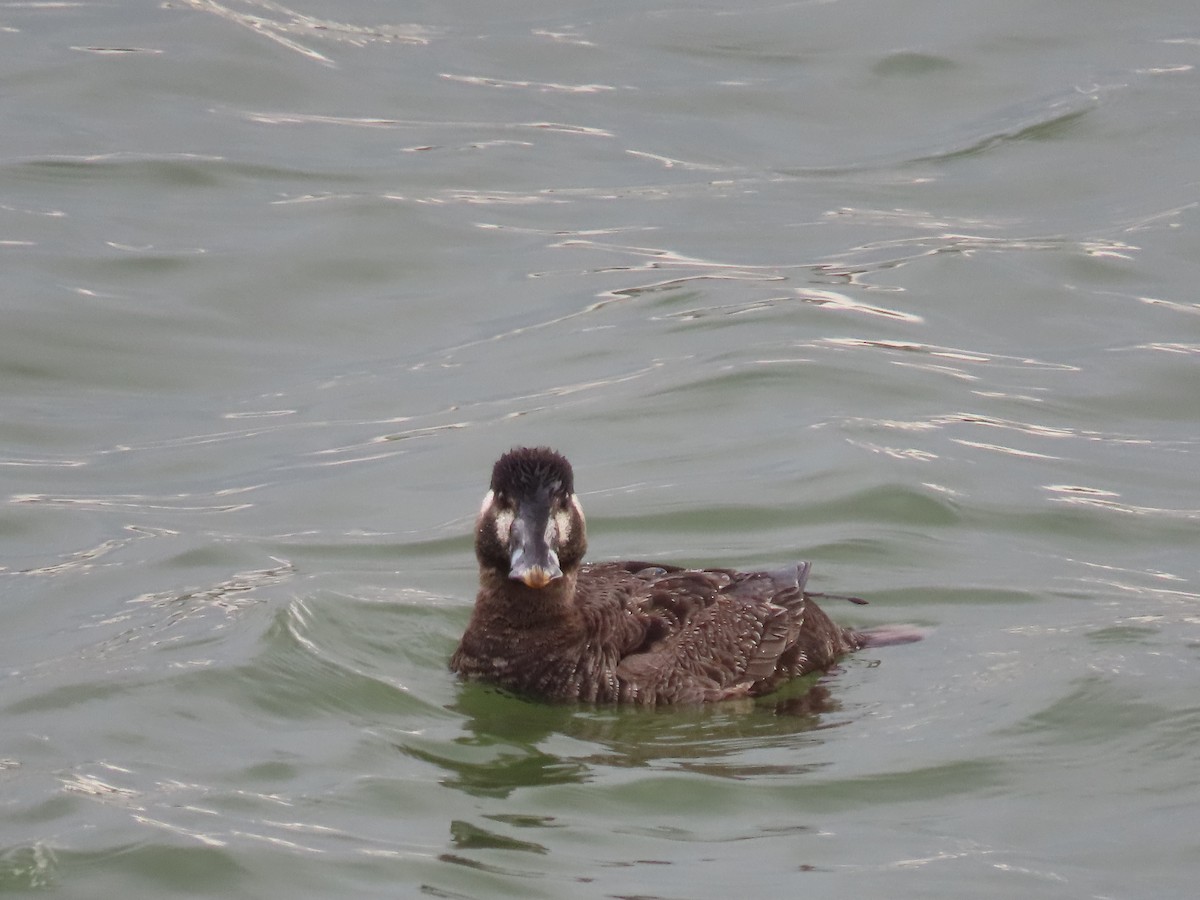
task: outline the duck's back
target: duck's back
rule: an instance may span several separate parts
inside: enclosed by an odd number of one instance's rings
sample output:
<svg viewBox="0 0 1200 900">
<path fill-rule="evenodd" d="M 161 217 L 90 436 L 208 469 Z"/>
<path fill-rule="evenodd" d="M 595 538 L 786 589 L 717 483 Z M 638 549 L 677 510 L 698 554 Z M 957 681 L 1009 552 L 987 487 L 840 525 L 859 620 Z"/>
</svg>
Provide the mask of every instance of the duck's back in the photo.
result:
<svg viewBox="0 0 1200 900">
<path fill-rule="evenodd" d="M 834 624 L 803 591 L 809 568 L 807 562 L 775 572 L 742 573 L 726 569 L 690 569 L 639 562 L 587 564 L 581 569 L 575 598 L 586 620 L 621 614 L 641 621 L 645 636 L 637 647 L 624 648 L 614 672 L 625 698 L 648 704 L 704 701 L 770 692 L 792 677 L 830 667 L 840 655 L 859 646 L 855 633 Z"/>
</svg>

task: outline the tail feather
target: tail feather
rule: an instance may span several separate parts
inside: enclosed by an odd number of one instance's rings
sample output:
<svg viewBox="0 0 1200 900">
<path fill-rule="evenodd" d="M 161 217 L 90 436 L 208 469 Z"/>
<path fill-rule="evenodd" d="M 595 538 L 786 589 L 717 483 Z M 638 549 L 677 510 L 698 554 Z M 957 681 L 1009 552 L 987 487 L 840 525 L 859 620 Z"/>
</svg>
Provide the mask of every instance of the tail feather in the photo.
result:
<svg viewBox="0 0 1200 900">
<path fill-rule="evenodd" d="M 825 600 L 840 600 L 849 602 L 858 605 L 868 605 L 868 601 L 862 598 L 855 596 L 825 593 L 826 592 L 813 592 L 805 591 L 806 597 Z"/>
<path fill-rule="evenodd" d="M 854 631 L 860 647 L 876 647 L 910 643 L 922 640 L 930 633 L 930 629 L 908 624 L 890 624 Z"/>
</svg>

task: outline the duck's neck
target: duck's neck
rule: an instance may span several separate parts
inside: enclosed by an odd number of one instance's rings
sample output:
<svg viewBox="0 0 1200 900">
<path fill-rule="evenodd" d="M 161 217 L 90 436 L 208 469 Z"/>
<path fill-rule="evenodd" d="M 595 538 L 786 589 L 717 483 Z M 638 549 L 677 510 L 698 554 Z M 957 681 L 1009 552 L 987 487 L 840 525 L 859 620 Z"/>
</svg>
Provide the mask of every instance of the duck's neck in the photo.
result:
<svg viewBox="0 0 1200 900">
<path fill-rule="evenodd" d="M 480 568 L 480 588 L 477 604 L 486 606 L 490 616 L 501 619 L 513 628 L 522 630 L 546 627 L 568 628 L 577 624 L 581 618 L 574 600 L 577 572 L 569 571 L 543 588 L 531 588 L 521 582 L 513 580 L 495 570 Z"/>
</svg>

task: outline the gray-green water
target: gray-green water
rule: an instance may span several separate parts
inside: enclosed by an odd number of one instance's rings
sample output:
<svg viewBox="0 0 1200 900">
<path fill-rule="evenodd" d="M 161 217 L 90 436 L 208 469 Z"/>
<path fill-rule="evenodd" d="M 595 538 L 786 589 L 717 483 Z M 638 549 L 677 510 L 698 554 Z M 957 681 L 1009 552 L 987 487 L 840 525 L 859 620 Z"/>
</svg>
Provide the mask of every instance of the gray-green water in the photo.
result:
<svg viewBox="0 0 1200 900">
<path fill-rule="evenodd" d="M 1200 20 L 1194 2 L 700 2 L 673 4 L 118 1 L 0 5 L 0 874 L 0 891 L 71 897 L 549 897 L 1192 898 L 1200 875 L 1200 73 Z M 574 460 L 596 558 L 636 557 L 748 567 L 813 559 L 816 589 L 863 593 L 873 604 L 830 611 L 856 626 L 908 621 L 932 628 L 924 643 L 859 653 L 828 681 L 830 711 L 780 714 L 775 703 L 657 712 L 547 707 L 456 682 L 444 668 L 474 597 L 470 526 L 495 455 L 516 443 L 552 443 Z"/>
</svg>

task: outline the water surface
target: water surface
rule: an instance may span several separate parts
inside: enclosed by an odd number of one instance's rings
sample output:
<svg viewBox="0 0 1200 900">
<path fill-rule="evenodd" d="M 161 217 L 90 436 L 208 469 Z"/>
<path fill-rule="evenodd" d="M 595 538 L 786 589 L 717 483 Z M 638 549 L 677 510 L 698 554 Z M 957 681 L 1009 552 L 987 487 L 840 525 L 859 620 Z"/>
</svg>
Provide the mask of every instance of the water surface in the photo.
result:
<svg viewBox="0 0 1200 900">
<path fill-rule="evenodd" d="M 494 4 L 180 2 L 0 5 L 0 263 L 4 271 L 0 417 L 0 891 L 68 896 L 728 897 L 732 896 L 1191 898 L 1198 875 L 1200 595 L 1198 200 L 1200 33 L 1193 4 L 880 3 Z M 546 706 L 454 680 L 445 668 L 475 593 L 470 529 L 493 459 L 511 445 L 546 443 L 573 459 L 596 559 L 632 557 L 749 567 L 813 559 L 815 589 L 864 594 L 872 605 L 829 610 L 848 625 L 912 622 L 932 629 L 922 644 L 860 652 L 830 678 L 760 702 L 657 712 Z"/>
</svg>

